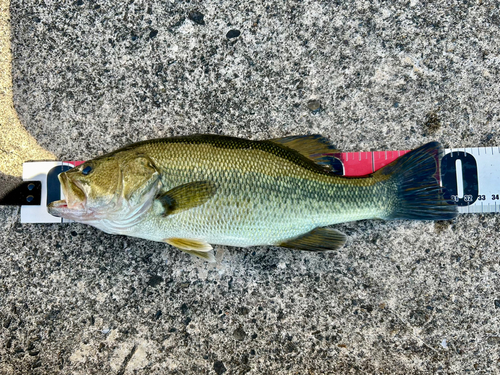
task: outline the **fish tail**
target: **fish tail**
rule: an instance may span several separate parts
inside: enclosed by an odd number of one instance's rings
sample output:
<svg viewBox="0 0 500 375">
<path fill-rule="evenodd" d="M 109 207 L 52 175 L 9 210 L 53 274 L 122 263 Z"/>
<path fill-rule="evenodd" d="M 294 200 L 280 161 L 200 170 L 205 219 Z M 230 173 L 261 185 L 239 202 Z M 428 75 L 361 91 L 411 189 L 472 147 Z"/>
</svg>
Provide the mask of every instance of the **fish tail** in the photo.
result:
<svg viewBox="0 0 500 375">
<path fill-rule="evenodd" d="M 444 188 L 440 186 L 440 162 L 443 155 L 442 146 L 437 142 L 430 142 L 400 157 L 374 174 L 374 178 L 386 182 L 392 192 L 392 196 L 385 219 L 435 220 L 446 220 L 453 219 L 457 214 L 457 206 L 443 198 Z"/>
</svg>

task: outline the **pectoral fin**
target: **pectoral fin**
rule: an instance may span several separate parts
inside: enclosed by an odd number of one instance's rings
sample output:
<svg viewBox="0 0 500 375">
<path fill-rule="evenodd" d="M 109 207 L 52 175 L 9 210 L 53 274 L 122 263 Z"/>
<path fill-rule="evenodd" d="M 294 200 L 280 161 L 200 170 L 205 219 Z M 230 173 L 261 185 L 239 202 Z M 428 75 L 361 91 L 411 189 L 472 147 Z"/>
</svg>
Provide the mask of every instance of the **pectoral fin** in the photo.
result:
<svg viewBox="0 0 500 375">
<path fill-rule="evenodd" d="M 214 254 L 212 250 L 212 246 L 206 242 L 202 240 L 191 239 L 177 238 L 168 238 L 163 241 L 176 247 L 180 250 L 187 253 L 205 260 L 212 263 L 216 261 Z"/>
<path fill-rule="evenodd" d="M 300 250 L 311 251 L 319 251 L 336 250 L 344 245 L 346 241 L 346 237 L 343 233 L 331 228 L 315 228 L 315 229 L 305 234 L 276 245 L 279 246 Z"/>
<path fill-rule="evenodd" d="M 157 196 L 156 200 L 160 201 L 164 209 L 163 216 L 171 215 L 199 206 L 206 202 L 215 194 L 216 188 L 214 183 L 207 181 L 197 181 L 178 186 L 164 193 Z"/>
</svg>

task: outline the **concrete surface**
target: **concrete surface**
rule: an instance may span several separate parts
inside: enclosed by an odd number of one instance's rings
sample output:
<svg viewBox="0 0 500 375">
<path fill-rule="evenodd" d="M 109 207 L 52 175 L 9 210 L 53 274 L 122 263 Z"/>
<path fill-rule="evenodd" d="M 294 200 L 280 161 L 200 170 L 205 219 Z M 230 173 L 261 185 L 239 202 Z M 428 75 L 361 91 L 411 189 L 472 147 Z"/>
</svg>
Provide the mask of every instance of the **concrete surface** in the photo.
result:
<svg viewBox="0 0 500 375">
<path fill-rule="evenodd" d="M 334 253 L 312 254 L 274 248 L 218 249 L 219 264 L 208 265 L 161 244 L 106 234 L 82 225 L 21 225 L 17 208 L 0 209 L 0 373 L 5 374 L 402 374 L 499 374 L 500 332 L 500 246 L 497 240 L 500 217 L 493 215 L 463 215 L 452 222 L 431 223 L 370 221 L 336 226 L 350 236 L 346 247 Z M 24 127 L 42 147 L 62 159 L 87 159 L 127 143 L 149 138 L 203 132 L 241 136 L 256 139 L 306 133 L 322 133 L 345 151 L 413 148 L 432 139 L 452 147 L 499 145 L 500 81 L 500 15 L 497 1 L 384 2 L 370 1 L 154 1 L 11 1 L 14 103 Z"/>
<path fill-rule="evenodd" d="M 19 120 L 13 104 L 11 65 L 12 59 L 10 47 L 10 41 L 11 35 L 10 28 L 9 5 L 10 1 L 4 0 L 0 0 L 0 184 L 0 197 L 8 189 L 16 185 L 20 180 L 22 173 L 22 162 L 29 160 L 54 160 L 56 156 L 37 145 L 36 141 L 24 128 Z"/>
</svg>

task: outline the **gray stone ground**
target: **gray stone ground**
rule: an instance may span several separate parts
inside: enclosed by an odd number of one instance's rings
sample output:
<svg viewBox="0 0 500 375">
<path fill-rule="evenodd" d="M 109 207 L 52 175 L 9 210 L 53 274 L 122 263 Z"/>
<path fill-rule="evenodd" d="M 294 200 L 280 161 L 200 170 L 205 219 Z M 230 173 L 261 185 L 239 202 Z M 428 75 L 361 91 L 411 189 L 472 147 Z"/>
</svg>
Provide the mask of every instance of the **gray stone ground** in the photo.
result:
<svg viewBox="0 0 500 375">
<path fill-rule="evenodd" d="M 17 208 L 0 208 L 0 374 L 358 374 L 427 374 L 500 373 L 500 246 L 497 240 L 500 217 L 493 215 L 462 215 L 451 223 L 370 221 L 337 226 L 350 237 L 345 249 L 324 255 L 272 248 L 218 249 L 219 263 L 211 266 L 159 243 L 108 235 L 83 225 L 21 225 Z M 21 122 L 38 143 L 62 159 L 84 160 L 127 143 L 149 138 L 206 132 L 260 139 L 303 133 L 322 133 L 345 151 L 413 148 L 432 139 L 451 147 L 500 145 L 500 15 L 497 1 L 382 2 L 376 1 L 149 1 L 11 1 L 14 96 Z M 242 32 L 236 39 L 225 37 L 231 29 Z M 320 111 L 312 112 L 314 101 L 320 101 Z"/>
</svg>

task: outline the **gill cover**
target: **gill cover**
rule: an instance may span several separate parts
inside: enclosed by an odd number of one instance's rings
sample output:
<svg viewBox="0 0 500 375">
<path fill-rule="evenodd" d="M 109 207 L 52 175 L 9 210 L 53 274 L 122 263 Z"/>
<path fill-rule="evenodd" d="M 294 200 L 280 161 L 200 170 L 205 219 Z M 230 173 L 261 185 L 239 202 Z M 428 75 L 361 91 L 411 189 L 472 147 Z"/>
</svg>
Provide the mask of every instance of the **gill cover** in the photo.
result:
<svg viewBox="0 0 500 375">
<path fill-rule="evenodd" d="M 123 156 L 119 154 L 116 156 L 120 159 L 121 183 L 122 189 L 121 196 L 130 203 L 137 202 L 153 188 L 158 184 L 160 175 L 151 159 L 145 155 L 141 154 L 129 155 L 126 151 Z"/>
</svg>

